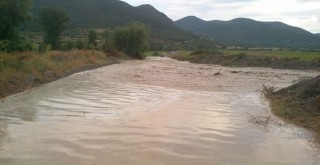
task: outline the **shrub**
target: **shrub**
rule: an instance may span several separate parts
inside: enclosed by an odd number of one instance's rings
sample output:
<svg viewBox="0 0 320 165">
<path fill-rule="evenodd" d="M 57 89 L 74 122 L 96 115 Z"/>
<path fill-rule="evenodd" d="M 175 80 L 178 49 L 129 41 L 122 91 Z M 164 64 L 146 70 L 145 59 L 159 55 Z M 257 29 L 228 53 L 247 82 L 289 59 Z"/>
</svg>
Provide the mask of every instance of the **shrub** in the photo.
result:
<svg viewBox="0 0 320 165">
<path fill-rule="evenodd" d="M 122 51 L 128 55 L 133 58 L 142 59 L 144 58 L 144 52 L 147 48 L 147 43 L 149 35 L 149 31 L 145 25 L 141 23 L 133 22 L 124 27 L 118 27 L 114 30 L 113 37 L 113 43 L 116 49 L 120 51 Z"/>
<path fill-rule="evenodd" d="M 268 98 L 272 97 L 277 89 L 276 87 L 272 86 L 268 86 L 264 84 L 262 84 L 262 89 L 259 90 L 261 94 L 265 96 L 267 98 Z"/>
<path fill-rule="evenodd" d="M 243 59 L 247 57 L 247 54 L 243 52 L 242 52 L 238 54 L 237 53 L 236 58 L 239 60 Z"/>
</svg>

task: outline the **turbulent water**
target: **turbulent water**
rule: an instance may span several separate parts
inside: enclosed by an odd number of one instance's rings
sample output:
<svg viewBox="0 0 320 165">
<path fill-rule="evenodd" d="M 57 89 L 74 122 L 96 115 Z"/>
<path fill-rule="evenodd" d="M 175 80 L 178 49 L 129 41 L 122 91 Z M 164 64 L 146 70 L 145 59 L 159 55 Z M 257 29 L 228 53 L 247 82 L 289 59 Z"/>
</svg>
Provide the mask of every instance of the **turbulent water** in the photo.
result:
<svg viewBox="0 0 320 165">
<path fill-rule="evenodd" d="M 223 91 L 219 90 L 204 90 L 173 88 L 118 82 L 114 80 L 95 78 L 95 74 L 101 75 L 102 69 L 73 75 L 63 79 L 5 99 L 0 102 L 0 165 L 12 165 L 75 164 L 79 165 L 98 164 L 128 164 L 132 165 L 153 164 L 189 164 L 193 165 L 212 164 L 298 164 L 319 164 L 318 153 L 310 141 L 312 134 L 307 131 L 282 122 L 271 114 L 271 121 L 262 125 L 251 119 L 256 116 L 266 116 L 269 112 L 268 103 L 254 90 Z M 107 71 L 110 66 L 103 68 Z"/>
</svg>

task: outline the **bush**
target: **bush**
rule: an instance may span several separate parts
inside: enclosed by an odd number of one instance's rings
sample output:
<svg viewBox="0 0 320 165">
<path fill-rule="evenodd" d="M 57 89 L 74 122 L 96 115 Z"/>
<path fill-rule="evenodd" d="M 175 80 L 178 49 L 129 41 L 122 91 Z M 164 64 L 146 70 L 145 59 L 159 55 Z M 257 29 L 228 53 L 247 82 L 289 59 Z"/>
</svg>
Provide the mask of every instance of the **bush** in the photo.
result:
<svg viewBox="0 0 320 165">
<path fill-rule="evenodd" d="M 147 43 L 149 35 L 149 31 L 145 25 L 141 23 L 133 22 L 135 23 L 130 23 L 125 27 L 118 27 L 114 30 L 113 37 L 113 43 L 116 49 L 120 51 L 122 51 L 128 55 L 133 58 L 142 59 L 144 58 L 144 52 L 147 48 Z"/>
<path fill-rule="evenodd" d="M 38 52 L 41 53 L 46 53 L 51 50 L 51 45 L 48 45 L 44 43 L 41 43 L 38 48 Z"/>
<path fill-rule="evenodd" d="M 73 41 L 69 41 L 65 43 L 63 47 L 64 47 L 64 50 L 70 50 L 75 48 L 75 43 Z"/>
<path fill-rule="evenodd" d="M 243 52 L 242 52 L 238 54 L 237 53 L 236 58 L 239 60 L 243 59 L 247 57 L 247 54 Z"/>
<path fill-rule="evenodd" d="M 75 44 L 75 47 L 80 50 L 84 49 L 85 48 L 85 44 L 83 40 L 79 39 L 78 39 Z"/>
</svg>

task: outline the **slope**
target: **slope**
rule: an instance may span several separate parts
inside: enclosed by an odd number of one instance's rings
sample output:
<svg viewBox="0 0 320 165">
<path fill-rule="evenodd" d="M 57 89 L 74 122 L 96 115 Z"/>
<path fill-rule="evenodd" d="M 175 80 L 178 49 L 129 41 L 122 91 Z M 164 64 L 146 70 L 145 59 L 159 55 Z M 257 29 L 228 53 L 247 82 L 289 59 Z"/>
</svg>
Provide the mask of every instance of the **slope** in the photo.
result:
<svg viewBox="0 0 320 165">
<path fill-rule="evenodd" d="M 195 36 L 191 34 L 186 32 L 175 25 L 174 22 L 165 15 L 149 5 L 143 5 L 138 7 L 134 7 L 124 2 L 117 0 L 34 0 L 34 4 L 33 11 L 36 18 L 41 8 L 49 6 L 53 6 L 61 8 L 65 10 L 69 15 L 71 19 L 69 26 L 71 28 L 112 28 L 117 26 L 126 24 L 132 21 L 138 21 L 144 23 L 150 27 L 151 31 L 151 36 L 154 38 L 159 38 L 165 40 L 188 40 L 194 38 Z M 33 24 L 36 28 L 35 22 Z"/>
<path fill-rule="evenodd" d="M 309 32 L 303 29 L 296 27 L 291 26 L 280 22 L 264 22 L 256 21 L 251 19 L 243 18 L 238 18 L 228 21 L 221 21 L 217 20 L 211 21 L 205 21 L 193 16 L 189 16 L 179 20 L 175 22 L 177 26 L 181 27 L 181 28 L 214 38 L 216 40 L 222 42 L 226 44 L 234 44 L 242 46 L 246 46 L 279 47 L 302 48 L 316 48 L 320 47 L 320 39 L 316 35 Z"/>
</svg>

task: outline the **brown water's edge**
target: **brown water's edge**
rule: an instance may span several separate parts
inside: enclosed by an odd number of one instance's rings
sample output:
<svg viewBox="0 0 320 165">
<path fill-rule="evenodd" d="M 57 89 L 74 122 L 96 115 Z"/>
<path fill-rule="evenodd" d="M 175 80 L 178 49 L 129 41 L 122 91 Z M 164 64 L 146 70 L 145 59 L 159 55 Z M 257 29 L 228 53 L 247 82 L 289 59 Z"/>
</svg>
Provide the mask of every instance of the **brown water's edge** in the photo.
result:
<svg viewBox="0 0 320 165">
<path fill-rule="evenodd" d="M 18 74 L 16 77 L 12 77 L 11 79 L 4 82 L 1 82 L 0 87 L 0 99 L 2 99 L 15 94 L 26 91 L 44 84 L 59 80 L 59 79 L 70 76 L 70 75 L 81 72 L 95 69 L 110 65 L 119 63 L 118 59 L 112 58 L 111 60 L 111 58 L 107 60 L 102 64 L 93 64 L 81 67 L 77 67 L 70 69 L 72 70 L 67 70 L 59 74 L 46 74 L 42 75 L 41 79 L 35 77 L 37 77 L 38 76 L 31 74 L 27 76 L 30 78 L 22 77 L 21 78 Z"/>
</svg>

